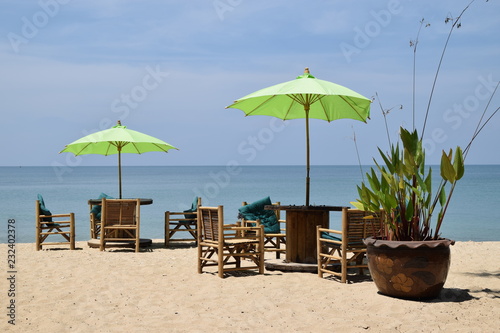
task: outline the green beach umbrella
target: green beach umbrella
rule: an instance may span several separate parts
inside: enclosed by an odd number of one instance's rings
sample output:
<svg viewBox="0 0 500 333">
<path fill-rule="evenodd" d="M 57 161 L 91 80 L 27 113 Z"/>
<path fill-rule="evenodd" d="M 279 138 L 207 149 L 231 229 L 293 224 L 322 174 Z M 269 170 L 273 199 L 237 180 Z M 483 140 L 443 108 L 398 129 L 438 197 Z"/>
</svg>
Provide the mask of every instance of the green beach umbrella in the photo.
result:
<svg viewBox="0 0 500 333">
<path fill-rule="evenodd" d="M 254 115 L 262 115 L 273 116 L 284 120 L 305 118 L 306 128 L 306 206 L 309 206 L 310 168 L 309 129 L 309 118 L 320 119 L 330 122 L 339 119 L 352 119 L 365 122 L 369 116 L 371 100 L 343 86 L 330 82 L 318 79 L 309 73 L 310 69 L 306 68 L 303 75 L 299 75 L 296 79 L 262 89 L 239 99 L 226 108 L 234 108 L 242 110 L 247 116 Z"/>
<path fill-rule="evenodd" d="M 153 151 L 168 152 L 168 150 L 177 148 L 161 140 L 145 134 L 129 129 L 125 126 L 122 126 L 119 120 L 118 124 L 109 129 L 97 132 L 86 136 L 67 145 L 60 153 L 67 152 L 75 153 L 75 156 L 87 154 L 92 154 L 109 155 L 118 154 L 119 195 L 120 200 L 122 197 L 121 166 L 121 153 L 131 153 L 140 154 Z"/>
</svg>

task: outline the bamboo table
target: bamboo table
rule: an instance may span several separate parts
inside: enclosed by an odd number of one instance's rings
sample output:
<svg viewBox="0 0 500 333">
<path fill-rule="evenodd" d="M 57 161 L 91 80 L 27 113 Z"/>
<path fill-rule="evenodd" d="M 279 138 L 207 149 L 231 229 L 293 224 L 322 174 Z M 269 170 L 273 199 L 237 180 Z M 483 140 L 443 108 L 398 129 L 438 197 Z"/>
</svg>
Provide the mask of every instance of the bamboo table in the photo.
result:
<svg viewBox="0 0 500 333">
<path fill-rule="evenodd" d="M 132 247 L 134 244 L 134 242 L 121 241 L 123 242 L 108 242 L 114 247 L 121 247 L 119 246 L 128 247 Z M 102 199 L 89 199 L 88 202 L 91 211 L 94 205 L 102 205 Z M 100 239 L 92 238 L 88 242 L 89 247 L 100 247 Z M 140 246 L 143 247 L 149 246 L 153 243 L 151 239 L 140 238 Z M 153 203 L 153 199 L 149 198 L 140 198 L 140 205 L 149 205 Z M 91 223 L 91 229 L 96 227 L 92 227 L 92 220 Z M 91 237 L 92 237 L 92 229 L 91 231 Z"/>
<path fill-rule="evenodd" d="M 317 253 L 316 226 L 320 225 L 324 228 L 329 228 L 329 215 L 330 211 L 342 211 L 343 206 L 296 206 L 292 205 L 284 206 L 266 205 L 264 208 L 268 210 L 282 210 L 286 211 L 286 262 L 305 263 L 312 264 L 317 263 Z"/>
</svg>

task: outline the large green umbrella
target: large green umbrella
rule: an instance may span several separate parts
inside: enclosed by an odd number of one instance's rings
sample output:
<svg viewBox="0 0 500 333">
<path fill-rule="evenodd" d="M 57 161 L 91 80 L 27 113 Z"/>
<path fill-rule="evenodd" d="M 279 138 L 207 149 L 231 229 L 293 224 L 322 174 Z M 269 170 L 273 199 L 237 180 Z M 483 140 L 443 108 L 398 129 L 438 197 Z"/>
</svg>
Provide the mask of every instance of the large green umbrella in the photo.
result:
<svg viewBox="0 0 500 333">
<path fill-rule="evenodd" d="M 109 129 L 97 132 L 86 136 L 67 145 L 60 153 L 65 152 L 70 152 L 75 154 L 75 156 L 87 154 L 95 154 L 106 155 L 118 154 L 119 197 L 122 198 L 121 165 L 121 153 L 132 153 L 141 154 L 145 152 L 158 151 L 168 152 L 168 150 L 177 148 L 161 140 L 145 134 L 132 130 L 126 128 L 126 126 L 122 126 L 119 120 L 118 124 Z"/>
<path fill-rule="evenodd" d="M 305 118 L 306 128 L 306 206 L 309 206 L 310 167 L 309 136 L 309 118 L 321 119 L 330 122 L 337 119 L 349 118 L 366 122 L 370 112 L 371 100 L 343 86 L 315 78 L 306 67 L 303 75 L 299 75 L 296 79 L 269 87 L 240 98 L 226 108 L 236 108 L 244 111 L 246 115 L 264 115 L 273 116 L 284 120 L 301 118 Z"/>
</svg>

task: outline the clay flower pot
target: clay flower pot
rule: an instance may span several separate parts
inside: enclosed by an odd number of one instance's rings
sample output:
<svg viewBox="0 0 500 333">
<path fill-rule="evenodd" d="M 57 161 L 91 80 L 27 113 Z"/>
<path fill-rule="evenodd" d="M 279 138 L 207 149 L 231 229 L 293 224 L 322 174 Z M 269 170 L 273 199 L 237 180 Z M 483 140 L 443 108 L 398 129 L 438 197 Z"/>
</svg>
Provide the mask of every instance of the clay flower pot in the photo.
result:
<svg viewBox="0 0 500 333">
<path fill-rule="evenodd" d="M 450 245 L 454 244 L 453 240 L 446 239 L 427 241 L 387 241 L 370 237 L 363 240 L 367 247 L 368 266 L 372 277 L 380 293 L 394 297 L 409 299 L 425 299 L 436 298 L 442 289 L 448 274 L 450 263 Z"/>
</svg>

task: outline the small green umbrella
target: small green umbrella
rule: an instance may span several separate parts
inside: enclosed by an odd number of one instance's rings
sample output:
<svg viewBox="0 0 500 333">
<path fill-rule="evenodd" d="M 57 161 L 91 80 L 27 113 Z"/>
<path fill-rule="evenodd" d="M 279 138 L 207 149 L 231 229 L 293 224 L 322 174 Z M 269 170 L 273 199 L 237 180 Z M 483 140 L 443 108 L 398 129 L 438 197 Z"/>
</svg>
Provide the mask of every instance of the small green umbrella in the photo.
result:
<svg viewBox="0 0 500 333">
<path fill-rule="evenodd" d="M 244 111 L 246 115 L 264 115 L 273 116 L 285 120 L 292 119 L 305 118 L 306 126 L 306 206 L 309 206 L 310 167 L 309 138 L 309 118 L 321 119 L 330 122 L 334 120 L 347 118 L 366 122 L 370 112 L 371 100 L 347 88 L 337 84 L 315 78 L 306 67 L 303 75 L 299 75 L 296 79 L 269 87 L 240 98 L 226 108 L 235 108 Z"/>
<path fill-rule="evenodd" d="M 122 197 L 121 166 L 121 153 L 132 153 L 141 154 L 145 152 L 159 151 L 166 152 L 171 149 L 177 149 L 177 148 L 163 141 L 148 135 L 132 130 L 126 128 L 126 126 L 122 126 L 119 120 L 118 124 L 109 129 L 97 132 L 86 136 L 67 145 L 60 153 L 65 152 L 70 152 L 75 154 L 75 156 L 87 154 L 92 154 L 109 155 L 118 154 L 119 193 L 120 200 Z"/>
</svg>

